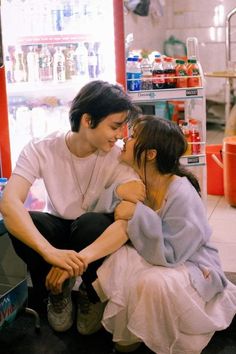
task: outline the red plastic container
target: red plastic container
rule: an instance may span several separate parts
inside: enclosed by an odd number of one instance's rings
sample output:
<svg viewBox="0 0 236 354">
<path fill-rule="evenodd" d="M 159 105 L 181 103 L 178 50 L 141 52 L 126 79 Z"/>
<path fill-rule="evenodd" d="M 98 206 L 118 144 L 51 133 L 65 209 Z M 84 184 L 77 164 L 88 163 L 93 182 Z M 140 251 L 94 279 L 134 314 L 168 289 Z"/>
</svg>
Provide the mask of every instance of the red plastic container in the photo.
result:
<svg viewBox="0 0 236 354">
<path fill-rule="evenodd" d="M 207 145 L 206 147 L 206 151 L 207 173 L 207 192 L 208 194 L 217 195 L 224 195 L 223 173 L 223 168 L 219 166 L 219 164 L 215 161 L 214 156 L 222 163 L 223 163 L 222 158 L 222 145 Z"/>
<path fill-rule="evenodd" d="M 223 163 L 224 169 L 223 167 L 224 175 L 224 187 L 225 197 L 228 203 L 232 206 L 236 207 L 236 136 L 230 136 L 232 137 L 227 137 L 223 139 Z"/>
</svg>

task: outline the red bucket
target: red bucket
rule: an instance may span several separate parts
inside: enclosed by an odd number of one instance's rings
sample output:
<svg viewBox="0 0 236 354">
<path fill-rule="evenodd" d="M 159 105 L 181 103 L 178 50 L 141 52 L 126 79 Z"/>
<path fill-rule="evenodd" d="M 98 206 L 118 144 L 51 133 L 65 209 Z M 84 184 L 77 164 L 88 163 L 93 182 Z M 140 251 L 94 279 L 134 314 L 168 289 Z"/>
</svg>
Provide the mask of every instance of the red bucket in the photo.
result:
<svg viewBox="0 0 236 354">
<path fill-rule="evenodd" d="M 207 192 L 208 194 L 217 195 L 224 195 L 223 170 L 223 168 L 219 166 L 219 164 L 215 161 L 218 160 L 222 163 L 222 145 L 207 145 L 206 148 L 206 152 L 207 174 Z M 217 159 L 214 158 L 216 157 Z"/>
<path fill-rule="evenodd" d="M 223 161 L 224 169 L 223 167 L 224 173 L 224 185 L 225 197 L 226 199 L 230 205 L 236 207 L 236 136 L 230 136 L 232 137 L 227 137 L 223 139 Z"/>
</svg>

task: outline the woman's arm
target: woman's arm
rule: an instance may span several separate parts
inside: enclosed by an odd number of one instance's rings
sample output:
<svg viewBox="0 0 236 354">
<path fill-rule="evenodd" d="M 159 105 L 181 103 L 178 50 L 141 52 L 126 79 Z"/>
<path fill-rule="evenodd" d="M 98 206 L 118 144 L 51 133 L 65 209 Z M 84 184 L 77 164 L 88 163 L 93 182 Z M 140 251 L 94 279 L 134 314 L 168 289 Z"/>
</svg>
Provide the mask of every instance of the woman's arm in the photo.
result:
<svg viewBox="0 0 236 354">
<path fill-rule="evenodd" d="M 110 254 L 114 252 L 127 242 L 128 238 L 126 230 L 127 228 L 127 221 L 123 220 L 117 220 L 112 224 L 91 244 L 78 253 L 78 255 L 83 262 L 86 270 L 89 263 L 93 262 Z M 62 289 L 62 285 L 66 279 L 71 278 L 68 272 L 64 270 L 57 267 L 52 267 L 46 278 L 46 288 L 55 294 L 61 293 Z"/>
<path fill-rule="evenodd" d="M 114 252 L 127 242 L 128 238 L 127 231 L 127 220 L 117 220 L 106 229 L 94 242 L 82 250 L 78 254 L 83 260 L 86 265 L 96 260 L 104 257 Z"/>
</svg>

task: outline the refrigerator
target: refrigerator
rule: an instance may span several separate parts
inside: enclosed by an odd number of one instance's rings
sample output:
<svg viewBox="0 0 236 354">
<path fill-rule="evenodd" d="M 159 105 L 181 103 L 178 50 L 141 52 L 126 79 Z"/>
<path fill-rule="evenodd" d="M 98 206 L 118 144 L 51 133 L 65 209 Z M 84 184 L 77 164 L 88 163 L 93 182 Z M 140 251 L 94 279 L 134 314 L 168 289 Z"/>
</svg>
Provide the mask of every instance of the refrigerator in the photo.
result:
<svg viewBox="0 0 236 354">
<path fill-rule="evenodd" d="M 123 1 L 118 0 L 1 0 L 0 5 L 1 20 L 0 39 L 0 133 L 1 176 L 9 177 L 21 150 L 32 138 L 40 138 L 56 130 L 70 130 L 68 115 L 70 103 L 83 85 L 92 80 L 100 79 L 113 83 L 117 82 L 125 87 L 125 53 L 124 34 Z M 44 206 L 44 189 L 41 181 L 37 181 L 32 187 L 26 203 L 28 209 L 41 210 Z"/>
</svg>

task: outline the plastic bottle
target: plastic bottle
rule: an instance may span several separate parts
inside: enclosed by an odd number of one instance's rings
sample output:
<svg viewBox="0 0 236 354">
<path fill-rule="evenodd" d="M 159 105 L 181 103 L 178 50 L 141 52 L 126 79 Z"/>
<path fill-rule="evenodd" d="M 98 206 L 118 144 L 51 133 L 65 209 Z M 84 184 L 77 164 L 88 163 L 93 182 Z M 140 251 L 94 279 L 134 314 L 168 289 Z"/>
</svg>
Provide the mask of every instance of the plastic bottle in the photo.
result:
<svg viewBox="0 0 236 354">
<path fill-rule="evenodd" d="M 97 61 L 96 72 L 96 77 L 101 77 L 101 76 L 104 72 L 104 61 L 103 57 L 104 53 L 102 49 L 102 44 L 99 42 L 95 42 L 94 47 L 95 53 L 97 57 L 96 63 Z"/>
<path fill-rule="evenodd" d="M 65 73 L 65 56 L 60 46 L 56 46 L 56 51 L 53 56 L 53 77 L 54 81 L 59 82 L 64 82 L 66 78 Z"/>
<path fill-rule="evenodd" d="M 189 127 L 188 122 L 184 121 L 179 121 L 179 123 L 178 123 L 182 130 L 188 145 L 187 144 L 187 149 L 184 155 L 191 155 L 192 153 L 191 139 Z"/>
<path fill-rule="evenodd" d="M 7 178 L 1 177 L 0 180 L 0 199 L 2 198 L 4 190 L 8 180 Z M 4 219 L 3 218 L 1 212 L 0 215 L 0 220 Z"/>
<path fill-rule="evenodd" d="M 190 59 L 194 59 L 199 60 L 199 54 L 198 43 L 198 39 L 195 37 L 188 37 L 186 41 L 187 54 L 187 58 Z"/>
<path fill-rule="evenodd" d="M 14 82 L 13 75 L 13 66 L 12 62 L 11 57 L 10 55 L 7 55 L 5 59 L 5 64 L 6 74 L 6 78 L 8 83 L 12 83 Z"/>
<path fill-rule="evenodd" d="M 70 80 L 75 79 L 75 78 L 77 75 L 76 65 L 75 50 L 73 45 L 70 45 L 66 48 L 65 53 L 65 72 L 66 80 Z"/>
<path fill-rule="evenodd" d="M 88 79 L 89 78 L 88 67 L 88 51 L 83 42 L 79 42 L 75 51 L 75 56 L 76 66 L 77 76 L 80 78 Z"/>
<path fill-rule="evenodd" d="M 200 137 L 199 126 L 199 121 L 196 119 L 189 119 L 189 127 L 191 142 L 192 149 L 192 153 L 193 155 L 198 154 L 201 152 L 201 146 L 200 141 L 201 141 Z"/>
<path fill-rule="evenodd" d="M 131 83 L 133 72 L 133 57 L 128 57 L 126 63 L 126 76 L 127 90 L 130 91 L 131 91 L 132 85 L 131 87 Z"/>
<path fill-rule="evenodd" d="M 175 69 L 177 78 L 176 85 L 177 88 L 184 88 L 188 87 L 187 69 L 187 67 L 184 60 L 177 59 L 176 61 L 176 65 Z"/>
<path fill-rule="evenodd" d="M 128 70 L 127 74 L 128 82 L 128 87 L 129 91 L 140 91 L 141 87 L 141 71 L 140 64 L 138 58 L 139 57 L 128 58 L 129 65 L 127 62 L 129 72 Z"/>
<path fill-rule="evenodd" d="M 26 57 L 27 65 L 27 74 L 28 74 L 27 78 L 28 82 L 32 82 L 39 81 L 39 56 L 36 50 L 33 46 L 30 46 Z"/>
<path fill-rule="evenodd" d="M 162 89 L 164 88 L 165 80 L 164 71 L 162 61 L 160 56 L 159 55 L 155 55 L 155 57 L 152 69 L 153 83 L 153 89 Z"/>
<path fill-rule="evenodd" d="M 152 88 L 152 66 L 149 60 L 147 55 L 144 55 L 142 60 L 141 61 L 140 65 L 142 78 L 141 81 L 141 89 L 144 90 L 151 90 Z"/>
<path fill-rule="evenodd" d="M 170 57 L 165 57 L 163 60 L 163 67 L 165 78 L 165 83 L 164 87 L 168 89 L 175 88 L 176 86 L 176 76 L 175 65 L 173 59 Z"/>
<path fill-rule="evenodd" d="M 96 78 L 97 59 L 96 53 L 95 52 L 93 43 L 89 43 L 88 50 L 88 65 L 89 77 L 92 78 Z"/>
<path fill-rule="evenodd" d="M 24 54 L 21 48 L 22 47 L 16 47 L 16 49 L 14 53 L 13 73 L 14 82 L 22 82 L 26 81 L 26 69 L 24 61 Z"/>
<path fill-rule="evenodd" d="M 52 69 L 52 57 L 47 45 L 43 45 L 39 53 L 39 79 L 42 81 L 47 81 L 52 80 L 53 76 Z"/>
<path fill-rule="evenodd" d="M 196 59 L 188 59 L 187 73 L 189 77 L 188 78 L 188 87 L 201 87 L 202 84 L 200 74 L 200 70 Z"/>
</svg>

